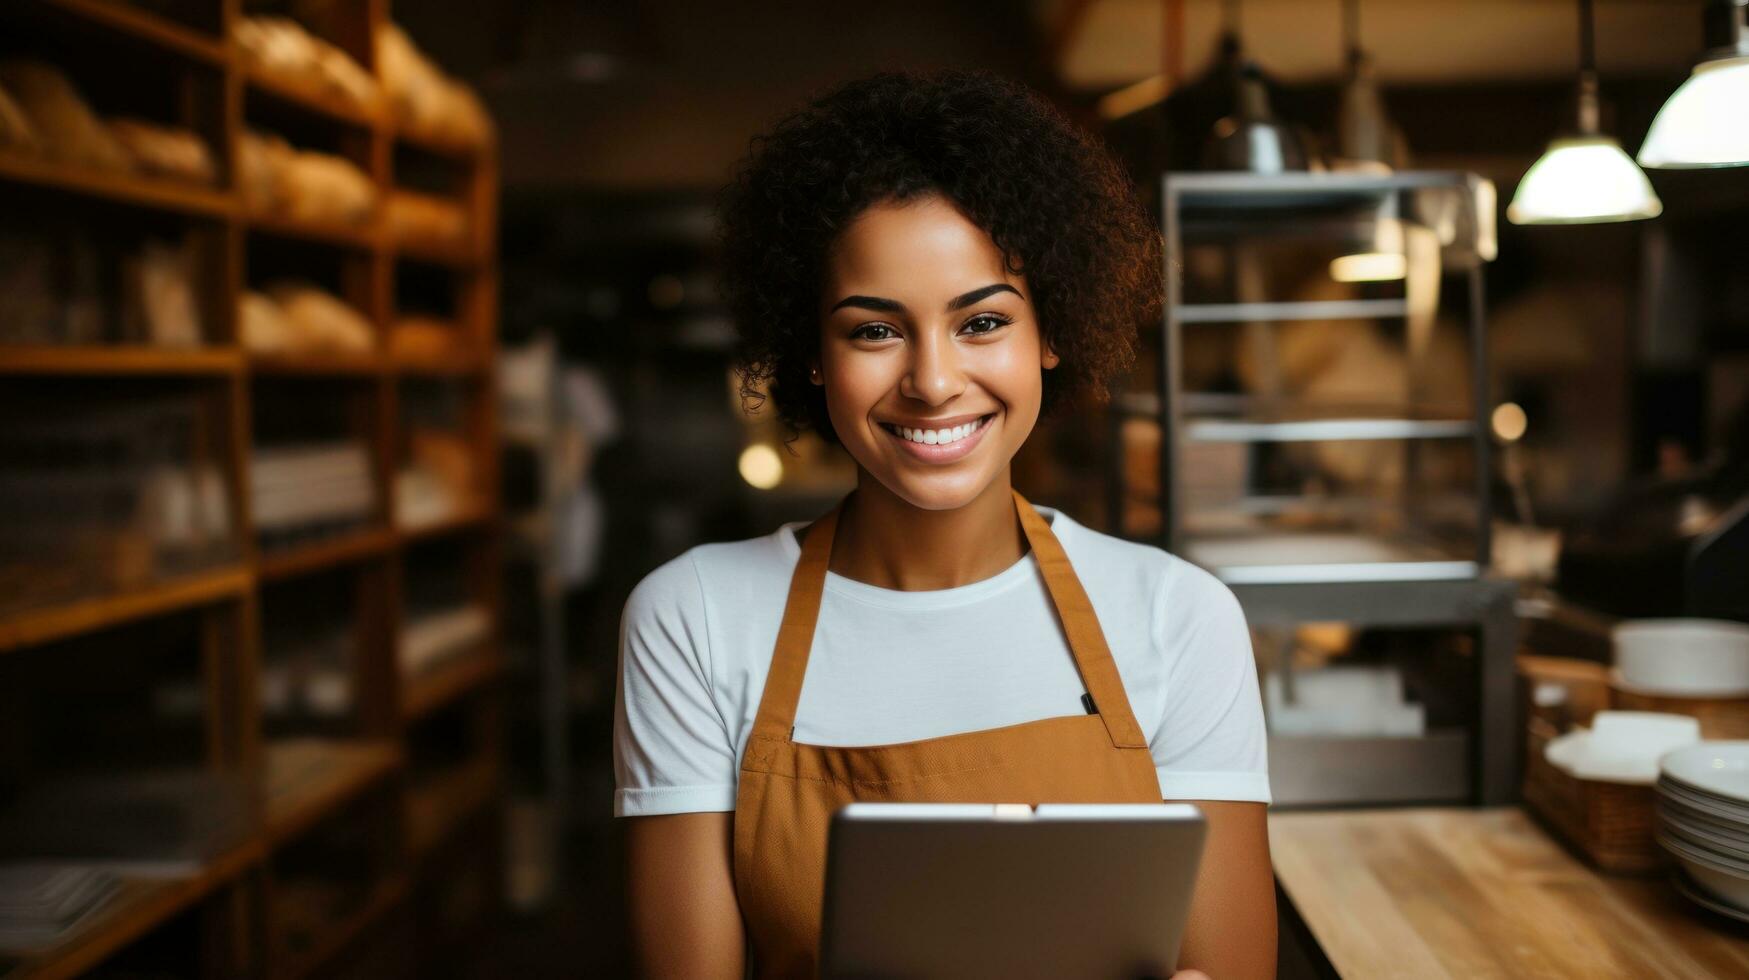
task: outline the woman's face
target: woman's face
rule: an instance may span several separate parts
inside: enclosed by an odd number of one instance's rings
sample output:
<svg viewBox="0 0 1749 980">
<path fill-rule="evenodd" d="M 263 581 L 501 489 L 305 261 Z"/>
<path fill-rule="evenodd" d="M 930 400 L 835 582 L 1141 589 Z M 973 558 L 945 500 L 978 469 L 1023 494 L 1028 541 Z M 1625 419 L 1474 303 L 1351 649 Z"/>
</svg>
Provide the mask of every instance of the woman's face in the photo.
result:
<svg viewBox="0 0 1749 980">
<path fill-rule="evenodd" d="M 964 507 L 1002 475 L 1038 420 L 1043 370 L 1056 366 L 1058 358 L 1043 345 L 1026 279 L 1009 273 L 993 240 L 943 196 L 930 195 L 906 201 L 872 205 L 846 228 L 830 253 L 822 305 L 821 361 L 815 383 L 824 384 L 829 416 L 842 443 L 864 470 L 900 498 L 921 509 L 942 510 Z"/>
</svg>

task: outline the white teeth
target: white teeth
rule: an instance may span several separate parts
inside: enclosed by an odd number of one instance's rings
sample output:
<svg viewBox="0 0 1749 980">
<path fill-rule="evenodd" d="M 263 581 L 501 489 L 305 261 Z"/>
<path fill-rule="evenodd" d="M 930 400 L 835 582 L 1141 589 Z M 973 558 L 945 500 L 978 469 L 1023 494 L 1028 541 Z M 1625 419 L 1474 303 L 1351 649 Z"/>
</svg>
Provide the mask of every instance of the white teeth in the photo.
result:
<svg viewBox="0 0 1749 980">
<path fill-rule="evenodd" d="M 927 445 L 944 445 L 954 443 L 976 432 L 981 425 L 982 419 L 947 429 L 928 430 L 900 427 L 894 427 L 894 431 L 902 437 L 910 441 Z"/>
</svg>

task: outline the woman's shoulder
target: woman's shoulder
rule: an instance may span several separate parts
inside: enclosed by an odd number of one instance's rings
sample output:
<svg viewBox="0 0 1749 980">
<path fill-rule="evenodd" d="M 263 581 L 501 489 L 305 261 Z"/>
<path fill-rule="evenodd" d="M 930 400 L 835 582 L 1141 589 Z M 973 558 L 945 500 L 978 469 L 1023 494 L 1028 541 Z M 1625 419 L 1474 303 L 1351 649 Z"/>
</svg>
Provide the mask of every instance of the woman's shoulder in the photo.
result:
<svg viewBox="0 0 1749 980">
<path fill-rule="evenodd" d="M 738 541 L 697 544 L 642 577 L 627 601 L 628 616 L 691 608 L 710 602 L 737 602 L 739 597 L 764 593 L 773 581 L 786 583 L 797 559 L 794 547 L 786 548 L 782 536 L 790 534 L 787 524 L 768 534 Z"/>
<path fill-rule="evenodd" d="M 1179 611 L 1172 619 L 1182 621 L 1184 611 L 1230 618 L 1239 606 L 1230 588 L 1211 572 L 1152 543 L 1126 539 L 1086 527 L 1060 511 L 1053 525 L 1079 576 L 1086 582 L 1090 593 L 1119 594 Z"/>
</svg>

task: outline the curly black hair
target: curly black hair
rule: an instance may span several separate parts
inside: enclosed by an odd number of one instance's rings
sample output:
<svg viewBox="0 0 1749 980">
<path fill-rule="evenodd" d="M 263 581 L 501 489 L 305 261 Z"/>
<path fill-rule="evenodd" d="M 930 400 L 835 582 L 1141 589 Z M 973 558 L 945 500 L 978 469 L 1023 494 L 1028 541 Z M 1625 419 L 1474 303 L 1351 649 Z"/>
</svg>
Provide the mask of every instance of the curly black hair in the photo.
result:
<svg viewBox="0 0 1749 980">
<path fill-rule="evenodd" d="M 1087 396 L 1098 399 L 1133 359 L 1138 327 L 1159 317 L 1162 287 L 1161 236 L 1138 200 L 1134 186 L 1102 144 L 1024 86 L 985 72 L 945 70 L 925 73 L 885 72 L 841 85 L 751 140 L 751 151 L 722 195 L 720 210 L 724 293 L 741 337 L 736 362 L 743 400 L 757 408 L 761 387 L 767 386 L 780 418 L 792 433 L 812 428 L 829 442 L 836 441 L 821 388 L 808 382 L 810 367 L 820 355 L 819 308 L 828 252 L 837 235 L 870 205 L 940 192 L 993 238 L 1010 270 L 1026 275 L 1043 338 L 1062 360 L 1043 376 L 1042 410 L 1048 412 Z"/>
</svg>

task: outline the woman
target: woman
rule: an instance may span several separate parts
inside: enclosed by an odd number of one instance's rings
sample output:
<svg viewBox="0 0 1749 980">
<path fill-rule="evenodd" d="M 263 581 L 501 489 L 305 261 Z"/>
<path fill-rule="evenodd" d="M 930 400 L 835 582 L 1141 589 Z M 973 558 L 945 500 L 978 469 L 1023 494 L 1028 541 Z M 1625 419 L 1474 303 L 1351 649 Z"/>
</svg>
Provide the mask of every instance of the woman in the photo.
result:
<svg viewBox="0 0 1749 980">
<path fill-rule="evenodd" d="M 1263 810 L 1269 800 L 1261 707 L 1245 622 L 1232 594 L 1208 574 L 1158 549 L 1098 534 L 1059 512 L 1026 504 L 1010 487 L 1010 463 L 1042 412 L 1104 387 L 1127 367 L 1136 330 L 1159 313 L 1160 247 L 1157 232 L 1107 153 L 1027 90 L 984 74 L 951 73 L 885 74 L 847 84 L 784 120 L 758 141 L 727 195 L 723 214 L 726 293 L 741 330 L 743 394 L 768 389 L 783 422 L 841 443 L 858 465 L 857 488 L 827 517 L 747 541 L 697 547 L 648 575 L 624 609 L 616 737 L 616 813 L 629 820 L 630 913 L 641 965 L 651 976 L 739 978 L 749 958 L 759 976 L 805 976 L 814 972 L 829 814 L 849 800 L 1198 802 L 1209 829 L 1180 964 L 1225 979 L 1273 974 L 1276 923 Z"/>
</svg>

